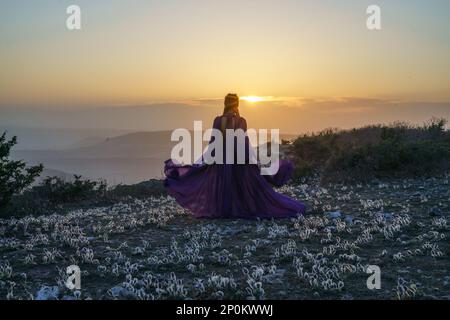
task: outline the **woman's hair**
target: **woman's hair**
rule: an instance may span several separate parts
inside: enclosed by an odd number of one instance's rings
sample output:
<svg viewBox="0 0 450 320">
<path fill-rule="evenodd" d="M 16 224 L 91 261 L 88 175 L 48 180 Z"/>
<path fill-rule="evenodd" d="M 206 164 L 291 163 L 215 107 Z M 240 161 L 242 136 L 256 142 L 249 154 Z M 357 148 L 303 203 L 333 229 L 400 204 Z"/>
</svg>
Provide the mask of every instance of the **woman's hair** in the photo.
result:
<svg viewBox="0 0 450 320">
<path fill-rule="evenodd" d="M 239 115 L 239 98 L 237 94 L 233 94 L 229 93 L 225 98 L 224 105 L 224 110 L 223 114 L 232 113 Z"/>
</svg>

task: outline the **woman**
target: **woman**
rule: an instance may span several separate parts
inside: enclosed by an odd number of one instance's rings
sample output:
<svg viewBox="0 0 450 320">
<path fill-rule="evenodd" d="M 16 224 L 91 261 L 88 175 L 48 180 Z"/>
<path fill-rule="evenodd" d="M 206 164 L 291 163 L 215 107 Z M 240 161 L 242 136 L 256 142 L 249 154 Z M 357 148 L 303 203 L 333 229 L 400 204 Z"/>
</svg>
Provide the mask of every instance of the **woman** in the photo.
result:
<svg viewBox="0 0 450 320">
<path fill-rule="evenodd" d="M 293 168 L 292 164 L 285 160 L 281 160 L 278 172 L 275 176 L 262 176 L 258 164 L 204 164 L 189 166 L 178 166 L 171 160 L 166 160 L 165 165 L 165 185 L 169 194 L 175 198 L 180 205 L 188 209 L 198 218 L 243 218 L 247 219 L 266 218 L 282 218 L 295 217 L 305 213 L 305 204 L 278 193 L 273 190 L 270 184 L 281 186 L 290 178 Z M 225 130 L 230 129 L 238 129 L 247 130 L 246 120 L 239 115 L 239 97 L 234 94 L 228 94 L 225 99 L 225 106 L 223 115 L 215 118 L 213 128 L 221 130 L 225 140 Z M 247 137 L 245 141 L 246 147 L 251 148 Z M 224 140 L 224 150 L 226 144 Z"/>
</svg>

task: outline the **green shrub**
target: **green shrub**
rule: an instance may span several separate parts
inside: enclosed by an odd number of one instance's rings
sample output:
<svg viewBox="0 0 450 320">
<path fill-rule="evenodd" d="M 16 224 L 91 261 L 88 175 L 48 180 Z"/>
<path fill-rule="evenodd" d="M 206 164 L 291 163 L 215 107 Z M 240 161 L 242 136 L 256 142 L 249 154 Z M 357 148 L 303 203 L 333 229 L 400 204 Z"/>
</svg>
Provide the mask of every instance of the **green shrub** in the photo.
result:
<svg viewBox="0 0 450 320">
<path fill-rule="evenodd" d="M 154 196 L 159 196 L 167 194 L 162 181 L 154 179 L 133 185 L 118 185 L 109 189 L 105 181 L 94 181 L 87 179 L 75 175 L 73 180 L 66 181 L 58 177 L 46 177 L 40 184 L 29 189 L 19 195 L 14 196 L 10 204 L 3 213 L 4 216 L 14 216 L 37 215 L 50 214 L 55 212 L 62 213 L 67 212 L 74 209 L 108 205 L 130 198 L 137 198 L 144 199 Z"/>
<path fill-rule="evenodd" d="M 17 143 L 17 139 L 14 135 L 9 141 L 6 137 L 6 131 L 0 137 L 0 209 L 4 209 L 9 203 L 14 195 L 19 193 L 33 183 L 35 179 L 39 176 L 43 169 L 42 165 L 27 167 L 25 162 L 21 161 L 14 161 L 9 158 L 11 149 Z"/>
<path fill-rule="evenodd" d="M 293 144 L 293 154 L 296 164 L 296 177 L 318 173 L 323 182 L 340 181 L 360 181 L 374 178 L 395 177 L 410 177 L 436 174 L 450 169 L 450 133 L 445 128 L 446 120 L 433 118 L 421 127 L 415 127 L 404 123 L 398 122 L 388 126 L 369 126 L 357 129 L 347 130 L 327 130 L 317 134 L 300 136 Z"/>
<path fill-rule="evenodd" d="M 76 208 L 95 205 L 104 204 L 106 199 L 107 187 L 106 182 L 100 181 L 83 180 L 80 176 L 74 176 L 73 181 L 66 181 L 58 177 L 46 177 L 40 184 L 26 190 L 20 194 L 12 197 L 10 204 L 3 212 L 3 216 L 15 216 L 36 215 L 49 214 L 55 212 L 61 212 Z"/>
<path fill-rule="evenodd" d="M 54 203 L 70 203 L 87 200 L 95 198 L 101 198 L 106 195 L 107 185 L 105 181 L 94 181 L 87 179 L 83 180 L 81 176 L 78 175 L 74 175 L 74 181 L 67 181 L 57 177 L 46 177 L 41 184 L 32 188 L 32 191 L 35 196 L 46 199 Z"/>
<path fill-rule="evenodd" d="M 119 198 L 131 197 L 143 199 L 148 198 L 152 196 L 163 196 L 168 194 L 165 188 L 162 180 L 152 179 L 151 180 L 132 185 L 118 185 L 113 188 L 108 192 L 108 196 L 112 198 Z"/>
</svg>

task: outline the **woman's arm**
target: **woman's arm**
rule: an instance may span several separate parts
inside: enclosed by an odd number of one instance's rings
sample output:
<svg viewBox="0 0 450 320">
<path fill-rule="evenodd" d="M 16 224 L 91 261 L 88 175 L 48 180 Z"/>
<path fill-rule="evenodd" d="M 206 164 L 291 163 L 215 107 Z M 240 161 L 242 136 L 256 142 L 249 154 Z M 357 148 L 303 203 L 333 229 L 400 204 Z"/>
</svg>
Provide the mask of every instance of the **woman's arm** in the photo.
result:
<svg viewBox="0 0 450 320">
<path fill-rule="evenodd" d="M 214 119 L 213 124 L 213 129 L 218 129 L 220 130 L 221 117 L 219 116 L 218 116 Z"/>
<path fill-rule="evenodd" d="M 241 117 L 239 123 L 238 128 L 243 130 L 245 133 L 247 130 L 247 123 L 245 118 Z"/>
<path fill-rule="evenodd" d="M 212 129 L 215 129 L 220 130 L 221 126 L 221 118 L 222 117 L 218 116 L 214 119 Z M 210 144 L 215 141 L 215 139 L 214 135 L 211 135 L 211 137 L 209 143 Z"/>
</svg>

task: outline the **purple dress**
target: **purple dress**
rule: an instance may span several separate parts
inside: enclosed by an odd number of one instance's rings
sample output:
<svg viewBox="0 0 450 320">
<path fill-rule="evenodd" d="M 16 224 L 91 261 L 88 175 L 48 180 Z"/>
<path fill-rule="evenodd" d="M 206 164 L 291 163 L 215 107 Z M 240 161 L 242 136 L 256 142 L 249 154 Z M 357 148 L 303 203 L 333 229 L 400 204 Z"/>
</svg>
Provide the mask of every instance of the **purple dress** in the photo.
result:
<svg viewBox="0 0 450 320">
<path fill-rule="evenodd" d="M 255 164 L 211 164 L 177 165 L 171 160 L 166 160 L 165 165 L 165 186 L 169 194 L 174 197 L 181 206 L 190 210 L 196 218 L 243 218 L 247 219 L 266 218 L 282 218 L 295 217 L 305 213 L 305 204 L 273 191 L 271 184 L 281 186 L 289 180 L 293 170 L 293 164 L 286 160 L 280 160 L 279 172 L 274 176 L 261 176 L 259 166 Z M 234 115 L 218 116 L 214 121 L 213 128 L 221 130 L 222 117 L 227 117 L 226 129 L 239 129 L 247 130 L 247 125 L 244 118 Z M 246 138 L 246 147 L 250 144 Z"/>
</svg>

